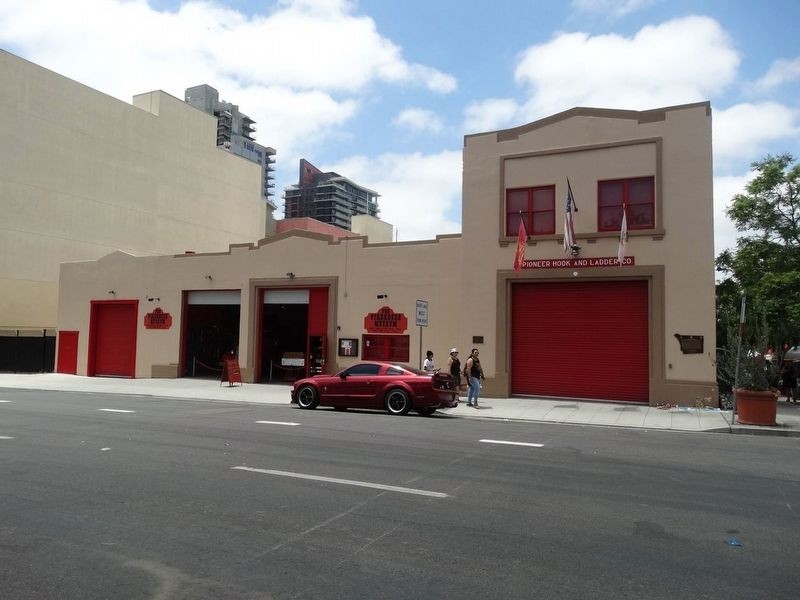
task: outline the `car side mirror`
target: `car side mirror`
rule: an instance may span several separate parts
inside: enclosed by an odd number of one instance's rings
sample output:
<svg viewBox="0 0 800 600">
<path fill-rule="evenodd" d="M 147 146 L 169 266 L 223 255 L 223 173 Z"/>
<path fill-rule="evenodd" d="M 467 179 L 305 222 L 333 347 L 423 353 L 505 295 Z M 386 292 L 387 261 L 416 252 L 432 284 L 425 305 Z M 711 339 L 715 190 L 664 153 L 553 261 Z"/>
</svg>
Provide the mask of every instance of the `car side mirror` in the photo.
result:
<svg viewBox="0 0 800 600">
<path fill-rule="evenodd" d="M 343 371 L 344 372 L 340 372 L 339 376 L 342 380 L 346 379 L 347 375 L 347 372 Z"/>
</svg>

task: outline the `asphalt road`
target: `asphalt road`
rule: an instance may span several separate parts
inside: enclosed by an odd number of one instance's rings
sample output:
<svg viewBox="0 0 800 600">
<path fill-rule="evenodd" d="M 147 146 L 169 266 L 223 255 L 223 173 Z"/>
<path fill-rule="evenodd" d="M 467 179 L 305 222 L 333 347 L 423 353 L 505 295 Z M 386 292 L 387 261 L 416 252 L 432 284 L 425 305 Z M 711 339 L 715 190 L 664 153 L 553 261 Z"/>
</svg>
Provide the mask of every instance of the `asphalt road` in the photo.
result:
<svg viewBox="0 0 800 600">
<path fill-rule="evenodd" d="M 408 598 L 646 598 L 795 599 L 800 593 L 800 440 L 793 438 L 646 431 L 452 418 L 445 415 L 396 417 L 370 412 L 303 411 L 292 406 L 250 405 L 127 396 L 0 389 L 0 599 L 153 600 Z"/>
</svg>

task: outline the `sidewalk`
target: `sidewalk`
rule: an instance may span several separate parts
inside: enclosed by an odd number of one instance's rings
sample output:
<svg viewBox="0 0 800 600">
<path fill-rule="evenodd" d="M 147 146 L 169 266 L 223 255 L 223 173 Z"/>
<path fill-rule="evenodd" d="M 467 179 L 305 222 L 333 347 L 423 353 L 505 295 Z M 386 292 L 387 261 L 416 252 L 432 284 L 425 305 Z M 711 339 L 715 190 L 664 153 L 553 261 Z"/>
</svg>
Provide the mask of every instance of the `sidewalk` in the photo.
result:
<svg viewBox="0 0 800 600">
<path fill-rule="evenodd" d="M 735 424 L 731 426 L 731 412 L 714 409 L 700 409 L 681 407 L 662 409 L 649 406 L 561 399 L 509 398 L 489 398 L 481 400 L 479 409 L 467 407 L 463 398 L 459 406 L 441 412 L 457 417 L 528 421 L 532 422 L 694 432 L 713 432 L 800 436 L 800 404 L 788 404 L 781 398 L 778 403 L 777 427 L 750 426 Z M 215 380 L 201 379 L 134 379 L 87 377 L 51 373 L 39 374 L 0 374 L 0 388 L 29 389 L 116 394 L 289 405 L 289 385 L 245 384 L 230 387 Z"/>
</svg>

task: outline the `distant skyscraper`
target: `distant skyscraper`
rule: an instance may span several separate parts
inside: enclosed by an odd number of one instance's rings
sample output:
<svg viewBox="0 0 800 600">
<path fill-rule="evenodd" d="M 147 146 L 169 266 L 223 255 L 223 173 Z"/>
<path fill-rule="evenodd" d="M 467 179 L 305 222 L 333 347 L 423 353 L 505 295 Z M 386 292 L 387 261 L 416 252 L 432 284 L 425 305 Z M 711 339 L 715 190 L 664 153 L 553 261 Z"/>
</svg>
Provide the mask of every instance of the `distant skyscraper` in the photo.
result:
<svg viewBox="0 0 800 600">
<path fill-rule="evenodd" d="M 355 183 L 348 179 L 334 172 L 324 173 L 304 159 L 300 159 L 299 183 L 285 188 L 285 218 L 308 217 L 351 231 L 351 217 L 357 215 L 366 215 L 377 217 L 379 211 L 377 203 L 378 193 Z"/>
<path fill-rule="evenodd" d="M 218 121 L 217 130 L 217 145 L 260 165 L 262 169 L 262 196 L 274 207 L 273 192 L 274 185 L 272 173 L 274 168 L 276 149 L 257 144 L 253 135 L 256 130 L 254 126 L 255 121 L 248 116 L 240 112 L 238 105 L 219 100 L 219 94 L 217 90 L 209 85 L 204 84 L 185 89 L 185 102 L 194 107 L 216 117 Z"/>
</svg>

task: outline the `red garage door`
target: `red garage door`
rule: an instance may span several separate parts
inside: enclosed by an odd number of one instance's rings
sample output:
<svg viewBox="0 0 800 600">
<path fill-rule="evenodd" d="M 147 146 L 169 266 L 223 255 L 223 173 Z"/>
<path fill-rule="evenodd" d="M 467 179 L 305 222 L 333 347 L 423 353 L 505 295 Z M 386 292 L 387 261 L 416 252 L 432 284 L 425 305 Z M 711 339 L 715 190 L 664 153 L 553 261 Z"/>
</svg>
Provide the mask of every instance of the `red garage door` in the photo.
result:
<svg viewBox="0 0 800 600">
<path fill-rule="evenodd" d="M 514 284 L 512 290 L 511 388 L 513 394 L 524 395 L 587 398 L 647 403 L 649 398 L 648 321 L 648 290 L 646 281 L 613 282 L 536 283 Z"/>
<path fill-rule="evenodd" d="M 89 375 L 104 376 L 135 377 L 135 363 L 137 320 L 137 301 L 112 301 L 92 303 L 92 310 L 90 340 Z"/>
</svg>

